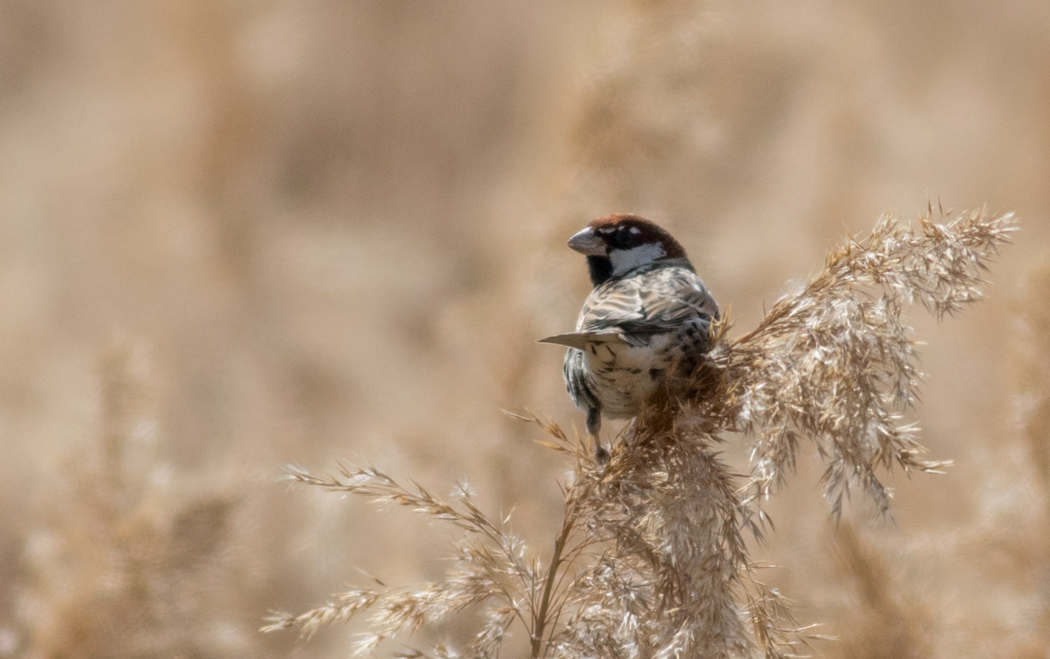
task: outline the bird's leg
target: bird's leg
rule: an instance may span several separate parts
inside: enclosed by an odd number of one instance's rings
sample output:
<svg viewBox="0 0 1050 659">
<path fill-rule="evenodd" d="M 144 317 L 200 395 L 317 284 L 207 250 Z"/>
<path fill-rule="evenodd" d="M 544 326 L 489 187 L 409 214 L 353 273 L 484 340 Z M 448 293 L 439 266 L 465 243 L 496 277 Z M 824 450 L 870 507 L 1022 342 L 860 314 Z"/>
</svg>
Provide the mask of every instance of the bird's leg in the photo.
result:
<svg viewBox="0 0 1050 659">
<path fill-rule="evenodd" d="M 586 424 L 588 434 L 591 438 L 595 447 L 595 456 L 599 465 L 604 465 L 609 459 L 609 453 L 604 447 L 601 442 L 599 434 L 601 423 L 601 411 L 600 407 L 596 406 L 588 409 L 587 413 Z"/>
</svg>

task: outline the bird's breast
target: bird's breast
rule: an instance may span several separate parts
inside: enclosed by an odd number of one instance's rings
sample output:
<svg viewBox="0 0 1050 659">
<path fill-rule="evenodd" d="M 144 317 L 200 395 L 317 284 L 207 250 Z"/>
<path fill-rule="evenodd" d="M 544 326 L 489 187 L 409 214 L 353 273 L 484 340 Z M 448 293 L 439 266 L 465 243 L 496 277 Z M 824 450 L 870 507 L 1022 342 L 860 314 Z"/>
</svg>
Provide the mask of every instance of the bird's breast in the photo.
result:
<svg viewBox="0 0 1050 659">
<path fill-rule="evenodd" d="M 670 356 L 669 342 L 672 337 L 666 333 L 646 336 L 644 342 L 639 341 L 634 344 L 620 343 L 607 343 L 591 345 L 584 353 L 582 366 L 587 380 L 601 402 L 603 413 L 611 417 L 635 416 L 662 384 L 669 366 Z"/>
</svg>

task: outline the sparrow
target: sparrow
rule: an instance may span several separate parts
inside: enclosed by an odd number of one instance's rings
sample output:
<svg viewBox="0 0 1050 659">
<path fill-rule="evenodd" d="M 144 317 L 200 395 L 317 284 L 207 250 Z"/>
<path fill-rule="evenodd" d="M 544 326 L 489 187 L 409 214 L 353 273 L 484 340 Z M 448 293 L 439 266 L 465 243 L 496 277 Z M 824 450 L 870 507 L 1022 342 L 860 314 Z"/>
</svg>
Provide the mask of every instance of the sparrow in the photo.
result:
<svg viewBox="0 0 1050 659">
<path fill-rule="evenodd" d="M 592 290 L 583 305 L 574 332 L 548 337 L 539 341 L 568 347 L 563 370 L 566 388 L 575 405 L 586 412 L 586 430 L 593 440 L 599 462 L 605 462 L 609 456 L 598 438 L 603 414 L 607 418 L 635 418 L 660 393 L 675 395 L 689 381 L 711 346 L 710 324 L 719 318 L 719 306 L 697 274 L 680 243 L 659 225 L 638 216 L 619 214 L 595 219 L 568 240 L 568 247 L 586 256 Z"/>
</svg>

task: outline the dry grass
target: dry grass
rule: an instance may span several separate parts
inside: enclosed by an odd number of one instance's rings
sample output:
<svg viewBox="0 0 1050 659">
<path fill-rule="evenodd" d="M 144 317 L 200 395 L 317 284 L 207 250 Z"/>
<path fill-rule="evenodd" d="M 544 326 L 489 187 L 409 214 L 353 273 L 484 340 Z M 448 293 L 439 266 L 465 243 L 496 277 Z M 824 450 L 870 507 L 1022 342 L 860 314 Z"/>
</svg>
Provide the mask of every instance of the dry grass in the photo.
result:
<svg viewBox="0 0 1050 659">
<path fill-rule="evenodd" d="M 122 340 L 103 353 L 99 367 L 101 390 L 101 427 L 94 444 L 70 461 L 64 470 L 65 482 L 50 496 L 40 524 L 32 528 L 26 560 L 30 576 L 24 590 L 21 623 L 28 632 L 26 657 L 221 657 L 260 656 L 260 648 L 244 621 L 251 610 L 245 599 L 255 588 L 243 565 L 232 564 L 230 555 L 239 500 L 232 487 L 202 490 L 165 470 L 156 458 L 157 440 L 149 402 L 148 368 L 141 350 Z"/>
<path fill-rule="evenodd" d="M 1044 265 L 1033 270 L 1025 283 L 1019 316 L 1021 325 L 1016 358 L 1021 362 L 1017 376 L 1018 399 L 1023 443 L 1022 460 L 1029 463 L 1035 477 L 1026 497 L 1017 503 L 1021 513 L 1019 538 L 1006 533 L 999 541 L 999 552 L 1013 557 L 1012 572 L 1021 575 L 1021 591 L 1032 599 L 1033 614 L 1029 623 L 1035 631 L 1018 655 L 1036 656 L 1050 646 L 1050 575 L 1050 563 L 1045 558 L 1050 555 L 1050 269 Z"/>
<path fill-rule="evenodd" d="M 1050 4 L 1028 0 L 929 2 L 802 0 L 595 0 L 473 3 L 312 0 L 71 3 L 58 0 L 0 0 L 0 522 L 0 659 L 100 654 L 345 657 L 355 636 L 333 629 L 295 647 L 295 635 L 256 633 L 269 607 L 299 612 L 358 578 L 357 565 L 393 584 L 441 581 L 442 529 L 309 490 L 292 496 L 276 480 L 277 465 L 295 462 L 314 472 L 354 454 L 430 485 L 461 478 L 474 485 L 476 506 L 497 520 L 513 509 L 513 530 L 546 569 L 564 515 L 565 454 L 529 448 L 537 429 L 501 414 L 499 408 L 544 410 L 568 432 L 579 417 L 561 387 L 557 354 L 538 350 L 533 340 L 564 328 L 588 290 L 583 266 L 563 243 L 590 216 L 635 211 L 669 225 L 741 332 L 759 327 L 786 280 L 812 273 L 830 247 L 888 210 L 921 208 L 929 198 L 1015 210 L 1026 222 L 979 311 L 942 324 L 923 312 L 901 316 L 925 340 L 923 403 L 906 412 L 931 452 L 914 460 L 954 459 L 945 477 L 911 477 L 863 466 L 880 442 L 840 446 L 803 407 L 766 408 L 752 436 L 713 443 L 697 420 L 718 410 L 687 410 L 697 442 L 683 458 L 653 443 L 675 479 L 718 474 L 704 450 L 729 466 L 751 518 L 778 521 L 762 544 L 744 534 L 751 561 L 780 568 L 740 573 L 791 595 L 791 612 L 842 642 L 805 650 L 826 657 L 901 633 L 901 616 L 918 615 L 919 647 L 935 657 L 1046 657 L 1047 638 L 1045 388 L 1046 294 L 1040 284 L 1050 232 Z M 818 480 L 847 474 L 854 503 L 842 507 L 863 555 L 885 568 L 888 616 L 832 551 Z M 98 372 L 97 355 L 116 330 L 148 343 L 151 368 Z M 466 649 L 485 624 L 478 604 L 413 638 Z M 892 522 L 868 528 L 866 515 L 871 487 L 893 490 Z M 786 318 L 739 360 L 811 350 L 776 342 Z M 764 398 L 739 377 L 726 426 Z M 843 331 L 820 342 L 856 337 L 840 323 L 858 307 L 810 309 Z M 531 653 L 525 625 L 512 623 L 503 655 Z M 130 382 L 129 396 L 101 399 L 102 380 Z M 791 369 L 767 372 L 805 402 Z M 909 448 L 900 435 L 883 445 L 890 463 Z M 855 285 L 880 300 L 881 286 Z M 784 461 L 795 449 L 796 477 Z"/>
<path fill-rule="evenodd" d="M 1018 353 L 1015 357 L 1019 363 L 1016 376 L 1019 393 L 1019 413 L 1023 435 L 1028 444 L 1030 455 L 1045 495 L 1050 497 L 1050 268 L 1043 266 L 1032 271 L 1026 283 L 1019 315 L 1021 333 Z"/>
<path fill-rule="evenodd" d="M 466 656 L 495 657 L 512 627 L 520 625 L 534 657 L 793 657 L 802 639 L 778 594 L 756 581 L 744 534 L 762 538 L 762 501 L 774 494 L 794 469 L 802 440 L 814 440 L 826 465 L 823 480 L 832 515 L 838 518 L 852 482 L 873 500 L 880 514 L 889 510 L 889 493 L 876 474 L 878 468 L 936 471 L 944 464 L 919 460 L 924 450 L 903 415 L 917 397 L 916 351 L 900 312 L 916 301 L 938 316 L 954 313 L 980 298 L 986 264 L 1015 228 L 1012 215 L 992 216 L 977 210 L 936 223 L 925 214 L 915 228 L 885 217 L 866 240 L 853 240 L 829 256 L 823 269 L 803 287 L 778 301 L 757 329 L 735 340 L 726 339 L 726 325 L 716 329 L 715 347 L 698 373 L 696 395 L 655 405 L 629 426 L 604 466 L 592 461 L 593 447 L 567 437 L 557 424 L 532 418 L 555 439 L 549 446 L 571 458 L 574 474 L 564 486 L 564 518 L 545 567 L 506 527 L 508 520 L 492 521 L 477 506 L 464 485 L 450 504 L 419 486 L 407 488 L 377 469 L 344 467 L 339 477 L 315 477 L 300 469 L 289 472 L 294 481 L 404 506 L 467 532 L 445 581 L 404 588 L 374 587 L 340 594 L 335 602 L 299 615 L 276 615 L 266 632 L 295 627 L 308 636 L 327 623 L 347 620 L 368 611 L 370 632 L 358 643 L 357 654 L 373 653 L 384 640 L 442 622 L 469 607 L 485 605 L 484 625 L 464 652 Z M 883 585 L 886 572 L 847 529 L 840 533 L 849 569 L 864 587 L 864 601 L 878 619 L 877 633 L 891 632 L 890 656 L 923 656 L 919 641 Z M 719 457 L 719 433 L 740 432 L 751 441 L 751 478 L 738 478 Z M 443 644 L 408 653 L 412 656 L 455 657 L 462 652 Z M 860 636 L 862 646 L 873 642 L 875 632 Z"/>
<path fill-rule="evenodd" d="M 355 653 L 368 654 L 389 638 L 441 624 L 472 606 L 483 605 L 482 624 L 471 643 L 461 650 L 444 644 L 398 651 L 398 656 L 499 656 L 505 639 L 517 637 L 519 645 L 510 644 L 510 654 L 528 652 L 534 657 L 628 656 L 750 656 L 756 635 L 768 656 L 783 656 L 780 649 L 792 647 L 791 635 L 777 626 L 785 616 L 777 594 L 753 580 L 741 531 L 750 516 L 738 498 L 731 472 L 718 460 L 711 437 L 671 432 L 630 434 L 603 468 L 593 462 L 593 453 L 579 439 L 570 440 L 557 425 L 534 418 L 553 438 L 552 447 L 572 457 L 576 475 L 566 485 L 564 519 L 545 565 L 507 529 L 508 519 L 493 521 L 479 510 L 465 486 L 447 503 L 420 486 L 406 487 L 374 468 L 344 468 L 337 477 L 317 477 L 292 469 L 290 477 L 303 483 L 402 505 L 467 532 L 456 544 L 456 560 L 443 581 L 393 589 L 382 584 L 339 594 L 333 602 L 299 615 L 275 615 L 265 632 L 295 627 L 308 637 L 324 624 L 343 622 L 368 611 L 370 631 L 357 641 Z M 741 617 L 738 602 L 748 601 L 749 617 Z"/>
<path fill-rule="evenodd" d="M 933 652 L 927 630 L 932 616 L 922 605 L 916 602 L 905 581 L 893 568 L 877 548 L 873 547 L 851 523 L 844 523 L 833 528 L 835 554 L 840 572 L 848 580 L 855 601 L 850 607 L 851 618 L 846 624 L 848 632 L 835 650 L 840 657 L 859 659 L 917 659 L 931 656 Z"/>
<path fill-rule="evenodd" d="M 714 352 L 713 363 L 726 371 L 725 391 L 714 400 L 727 408 L 718 412 L 731 420 L 720 429 L 739 430 L 759 437 L 752 450 L 753 479 L 757 496 L 768 496 L 796 463 L 800 438 L 813 438 L 826 465 L 822 480 L 834 514 L 839 515 L 851 481 L 859 484 L 882 513 L 889 508 L 889 495 L 874 473 L 877 467 L 936 471 L 944 464 L 919 459 L 924 450 L 916 441 L 914 426 L 902 422 L 904 412 L 915 403 L 919 381 L 914 344 L 900 316 L 907 304 L 918 303 L 939 317 L 954 313 L 979 298 L 985 264 L 1014 229 L 1012 215 L 990 217 L 984 210 L 965 213 L 942 224 L 934 224 L 930 210 L 915 229 L 887 216 L 864 241 L 852 241 L 828 257 L 825 268 L 802 289 L 779 300 L 756 330 L 727 345 L 725 352 Z"/>
</svg>

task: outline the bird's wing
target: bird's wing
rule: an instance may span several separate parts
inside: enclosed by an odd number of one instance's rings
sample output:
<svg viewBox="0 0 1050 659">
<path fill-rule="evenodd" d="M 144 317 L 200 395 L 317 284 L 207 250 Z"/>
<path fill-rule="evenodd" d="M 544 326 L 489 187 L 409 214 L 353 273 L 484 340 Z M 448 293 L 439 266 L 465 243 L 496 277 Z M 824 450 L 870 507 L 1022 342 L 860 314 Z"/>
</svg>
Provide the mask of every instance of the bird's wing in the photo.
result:
<svg viewBox="0 0 1050 659">
<path fill-rule="evenodd" d="M 561 334 L 548 337 L 539 340 L 538 343 L 547 343 L 559 345 L 580 350 L 584 350 L 588 345 L 604 343 L 624 343 L 623 335 L 620 332 L 614 331 L 612 332 L 577 332 Z"/>
<path fill-rule="evenodd" d="M 700 318 L 709 320 L 718 317 L 718 306 L 697 275 L 687 268 L 674 267 L 657 269 L 637 276 L 619 280 L 612 280 L 595 289 L 584 304 L 577 326 L 577 334 L 608 333 L 639 335 L 668 332 L 687 322 Z"/>
</svg>

